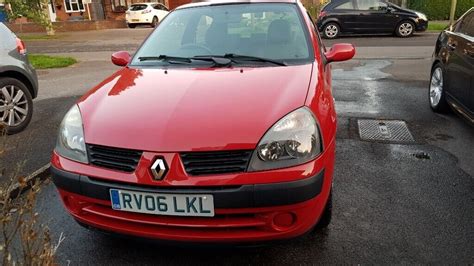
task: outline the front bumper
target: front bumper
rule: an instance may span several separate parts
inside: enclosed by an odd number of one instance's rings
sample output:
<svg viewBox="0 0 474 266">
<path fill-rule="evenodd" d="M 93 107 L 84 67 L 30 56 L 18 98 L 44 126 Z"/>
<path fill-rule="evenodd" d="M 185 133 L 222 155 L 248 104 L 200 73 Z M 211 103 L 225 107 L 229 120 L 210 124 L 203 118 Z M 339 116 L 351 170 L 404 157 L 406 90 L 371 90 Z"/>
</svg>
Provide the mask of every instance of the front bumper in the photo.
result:
<svg viewBox="0 0 474 266">
<path fill-rule="evenodd" d="M 312 199 L 321 193 L 323 185 L 324 175 L 324 170 L 314 176 L 298 181 L 269 184 L 261 184 L 223 187 L 218 189 L 214 188 L 170 188 L 141 186 L 109 182 L 103 181 L 80 175 L 60 170 L 53 166 L 50 168 L 53 180 L 57 188 L 72 193 L 86 197 L 106 201 L 110 200 L 110 189 L 130 190 L 153 193 L 194 194 L 200 194 L 213 195 L 215 208 L 252 208 L 288 205 L 299 203 Z"/>
<path fill-rule="evenodd" d="M 418 32 L 422 32 L 427 30 L 428 28 L 428 24 L 430 23 L 426 20 L 418 19 L 416 21 L 416 31 Z"/>
<path fill-rule="evenodd" d="M 217 189 L 210 188 L 194 189 L 178 189 L 143 187 L 132 185 L 106 182 L 93 179 L 89 177 L 67 172 L 51 167 L 52 178 L 59 191 L 64 204 L 73 217 L 80 222 L 96 228 L 117 233 L 142 237 L 178 241 L 203 242 L 235 242 L 262 241 L 296 237 L 305 233 L 315 225 L 324 208 L 327 196 L 322 194 L 325 171 L 309 178 L 298 181 L 271 184 L 247 185 L 236 187 Z M 124 212 L 112 210 L 108 190 L 112 188 L 148 192 L 177 194 L 184 193 L 193 193 L 212 194 L 214 198 L 216 216 L 212 217 L 184 217 L 162 216 Z"/>
<path fill-rule="evenodd" d="M 51 170 L 54 183 L 57 187 L 65 207 L 76 220 L 91 227 L 118 234 L 169 241 L 204 243 L 251 243 L 293 238 L 304 234 L 313 228 L 319 220 L 323 212 L 331 189 L 334 166 L 335 144 L 331 143 L 319 158 L 309 163 L 289 168 L 260 172 L 224 175 L 187 177 L 182 171 L 178 160 L 171 169 L 166 178 L 158 184 L 146 182 L 145 174 L 140 170 L 149 167 L 150 162 L 146 158 L 154 158 L 155 154 L 144 154 L 136 172 L 125 175 L 118 172 L 70 161 L 53 153 Z M 109 193 L 110 188 L 147 192 L 177 194 L 213 194 L 215 213 L 214 217 L 201 217 L 165 216 L 126 212 L 112 209 Z M 174 155 L 165 155 L 169 162 L 173 162 Z"/>
</svg>

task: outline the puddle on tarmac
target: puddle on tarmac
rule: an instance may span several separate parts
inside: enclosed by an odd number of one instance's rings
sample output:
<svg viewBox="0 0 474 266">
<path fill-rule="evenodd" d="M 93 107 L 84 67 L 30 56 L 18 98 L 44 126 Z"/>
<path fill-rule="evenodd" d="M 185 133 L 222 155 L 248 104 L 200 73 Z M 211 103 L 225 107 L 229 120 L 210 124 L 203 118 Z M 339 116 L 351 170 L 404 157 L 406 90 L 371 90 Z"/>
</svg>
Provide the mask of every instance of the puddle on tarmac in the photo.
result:
<svg viewBox="0 0 474 266">
<path fill-rule="evenodd" d="M 392 76 L 391 75 L 383 72 L 381 70 L 393 64 L 389 61 L 383 60 L 368 60 L 361 63 L 364 65 L 355 67 L 350 70 L 338 69 L 333 69 L 332 74 L 334 80 L 359 80 L 374 81 Z"/>
</svg>

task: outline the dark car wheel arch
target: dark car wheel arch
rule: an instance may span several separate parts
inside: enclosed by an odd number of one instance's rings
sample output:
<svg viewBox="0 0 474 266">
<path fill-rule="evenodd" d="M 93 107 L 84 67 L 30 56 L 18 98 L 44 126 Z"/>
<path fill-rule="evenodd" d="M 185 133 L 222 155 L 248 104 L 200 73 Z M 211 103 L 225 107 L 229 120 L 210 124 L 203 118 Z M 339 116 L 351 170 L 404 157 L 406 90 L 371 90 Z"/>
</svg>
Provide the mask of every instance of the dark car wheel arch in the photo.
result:
<svg viewBox="0 0 474 266">
<path fill-rule="evenodd" d="M 12 78 L 16 79 L 20 81 L 26 86 L 32 97 L 34 100 L 37 96 L 37 91 L 35 90 L 33 85 L 29 78 L 27 78 L 27 76 L 21 73 L 16 71 L 8 70 L 9 71 L 1 72 L 0 73 L 0 78 Z"/>
</svg>

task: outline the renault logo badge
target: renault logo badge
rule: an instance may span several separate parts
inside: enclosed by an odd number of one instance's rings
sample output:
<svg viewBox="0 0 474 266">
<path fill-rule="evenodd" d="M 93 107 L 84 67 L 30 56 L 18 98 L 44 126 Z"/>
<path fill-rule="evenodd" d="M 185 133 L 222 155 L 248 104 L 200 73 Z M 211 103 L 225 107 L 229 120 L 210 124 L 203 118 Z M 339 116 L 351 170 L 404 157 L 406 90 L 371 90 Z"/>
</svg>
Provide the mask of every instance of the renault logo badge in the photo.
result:
<svg viewBox="0 0 474 266">
<path fill-rule="evenodd" d="M 168 171 L 168 168 L 164 159 L 165 158 L 157 158 L 151 167 L 151 170 L 153 177 L 154 180 L 162 180 L 165 176 Z"/>
</svg>

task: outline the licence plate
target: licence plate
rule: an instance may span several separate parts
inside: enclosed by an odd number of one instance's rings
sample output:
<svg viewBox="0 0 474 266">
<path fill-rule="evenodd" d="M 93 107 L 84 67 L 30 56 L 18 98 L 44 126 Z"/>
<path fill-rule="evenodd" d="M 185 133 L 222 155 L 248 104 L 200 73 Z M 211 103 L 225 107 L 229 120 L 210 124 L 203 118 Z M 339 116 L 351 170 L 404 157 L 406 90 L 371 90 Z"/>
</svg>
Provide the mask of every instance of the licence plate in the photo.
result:
<svg viewBox="0 0 474 266">
<path fill-rule="evenodd" d="M 214 217 L 214 204 L 212 195 L 192 194 L 171 194 L 151 193 L 114 189 L 110 189 L 110 196 L 112 204 L 112 208 L 115 210 L 139 213 L 176 216 L 197 216 Z"/>
<path fill-rule="evenodd" d="M 132 19 L 132 22 L 138 22 L 140 20 L 138 19 Z"/>
</svg>

